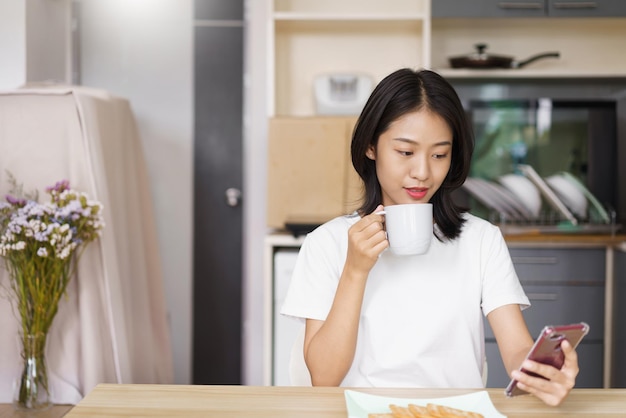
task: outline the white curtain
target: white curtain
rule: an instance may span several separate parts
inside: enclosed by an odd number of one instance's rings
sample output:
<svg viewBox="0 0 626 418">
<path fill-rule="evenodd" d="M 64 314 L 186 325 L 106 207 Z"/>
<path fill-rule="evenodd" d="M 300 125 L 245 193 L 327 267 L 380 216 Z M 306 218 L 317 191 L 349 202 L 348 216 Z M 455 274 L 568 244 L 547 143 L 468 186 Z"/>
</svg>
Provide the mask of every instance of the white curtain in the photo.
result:
<svg viewBox="0 0 626 418">
<path fill-rule="evenodd" d="M 47 354 L 53 403 L 76 404 L 99 383 L 173 383 L 173 365 L 158 245 L 149 182 L 138 132 L 129 102 L 100 90 L 69 86 L 32 86 L 0 93 L 0 198 L 4 199 L 10 187 L 6 171 L 10 172 L 27 191 L 39 190 L 41 200 L 47 197 L 43 189 L 65 178 L 72 188 L 86 193 L 103 204 L 103 213 L 106 224 L 100 239 L 88 245 L 60 306 L 49 335 Z M 0 274 L 0 403 L 12 401 L 13 380 L 19 371 L 18 319 L 12 311 L 7 289 L 9 277 L 3 267 Z"/>
</svg>

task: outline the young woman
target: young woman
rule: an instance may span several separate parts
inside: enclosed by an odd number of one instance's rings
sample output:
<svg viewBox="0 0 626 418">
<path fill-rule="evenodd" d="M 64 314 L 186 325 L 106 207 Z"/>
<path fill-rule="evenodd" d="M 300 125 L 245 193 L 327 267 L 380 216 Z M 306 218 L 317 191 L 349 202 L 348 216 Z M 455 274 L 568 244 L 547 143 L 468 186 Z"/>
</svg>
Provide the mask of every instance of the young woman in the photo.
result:
<svg viewBox="0 0 626 418">
<path fill-rule="evenodd" d="M 459 209 L 452 201 L 451 192 L 462 185 L 468 174 L 473 147 L 473 135 L 458 96 L 448 82 L 433 71 L 402 69 L 387 76 L 373 91 L 360 116 L 354 130 L 351 149 L 353 165 L 364 182 L 364 200 L 357 213 L 333 219 L 307 235 L 301 248 L 281 313 L 306 319 L 304 357 L 314 385 L 364 387 L 483 387 L 482 375 L 485 358 L 483 320 L 486 316 L 494 332 L 504 364 L 510 375 L 519 380 L 520 388 L 535 395 L 551 406 L 561 403 L 574 385 L 578 370 L 577 356 L 571 345 L 564 341 L 565 364 L 561 370 L 527 360 L 525 368 L 546 378 L 533 377 L 517 371 L 533 343 L 520 310 L 530 305 L 516 274 L 505 242 L 498 227 Z M 427 254 L 415 256 L 398 256 L 389 251 L 384 226 L 383 206 L 427 202 L 433 203 L 433 240 Z"/>
</svg>

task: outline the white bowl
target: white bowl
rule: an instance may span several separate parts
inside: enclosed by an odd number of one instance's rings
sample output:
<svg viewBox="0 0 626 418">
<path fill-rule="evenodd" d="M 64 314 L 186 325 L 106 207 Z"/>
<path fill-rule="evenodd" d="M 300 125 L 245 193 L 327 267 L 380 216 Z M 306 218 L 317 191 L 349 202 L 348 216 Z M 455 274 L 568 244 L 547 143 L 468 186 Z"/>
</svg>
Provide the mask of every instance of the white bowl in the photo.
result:
<svg viewBox="0 0 626 418">
<path fill-rule="evenodd" d="M 545 179 L 546 182 L 555 193 L 572 212 L 580 218 L 585 219 L 587 218 L 588 201 L 584 193 L 569 180 L 561 174 L 555 174 Z"/>
<path fill-rule="evenodd" d="M 514 195 L 518 199 L 520 203 L 524 205 L 535 219 L 539 217 L 542 205 L 542 201 L 540 192 L 531 180 L 522 175 L 514 174 L 507 174 L 498 178 L 498 181 Z"/>
</svg>

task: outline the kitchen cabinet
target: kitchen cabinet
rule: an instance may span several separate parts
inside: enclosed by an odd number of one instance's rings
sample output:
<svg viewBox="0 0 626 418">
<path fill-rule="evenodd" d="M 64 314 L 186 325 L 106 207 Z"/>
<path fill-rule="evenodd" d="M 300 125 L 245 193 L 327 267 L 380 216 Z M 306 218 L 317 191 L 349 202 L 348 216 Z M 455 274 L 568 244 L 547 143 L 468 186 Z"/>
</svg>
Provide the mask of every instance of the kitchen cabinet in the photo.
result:
<svg viewBox="0 0 626 418">
<path fill-rule="evenodd" d="M 626 358 L 623 353 L 626 353 L 626 249 L 626 242 L 614 249 L 614 271 L 615 285 L 613 299 L 615 312 L 614 315 L 614 342 L 615 346 L 614 351 L 614 365 L 613 369 L 614 373 L 613 383 L 613 387 L 626 388 Z"/>
<path fill-rule="evenodd" d="M 511 248 L 510 253 L 521 283 L 531 303 L 531 307 L 522 311 L 532 337 L 537 337 L 544 326 L 584 322 L 590 324 L 590 332 L 577 348 L 580 370 L 576 383 L 576 387 L 603 387 L 605 317 L 604 312 L 605 303 L 606 251 L 604 247 L 594 248 L 536 248 L 528 246 Z M 486 351 L 488 366 L 488 387 L 503 387 L 508 384 L 509 378 L 502 362 L 492 330 L 486 321 L 485 331 Z"/>
<path fill-rule="evenodd" d="M 375 82 L 399 67 L 430 67 L 430 0 L 390 0 L 383 2 L 376 0 L 317 0 L 268 0 L 270 7 L 268 29 L 268 116 L 314 116 L 313 82 L 317 75 L 339 73 L 363 74 L 371 77 Z"/>
<path fill-rule="evenodd" d="M 459 2 L 455 0 L 434 0 L 432 6 L 432 18 L 454 18 L 459 17 L 466 18 L 489 17 L 541 17 L 545 16 L 545 0 L 526 0 L 514 1 L 478 0 L 472 0 Z"/>
<path fill-rule="evenodd" d="M 320 224 L 337 216 L 351 212 L 357 207 L 361 186 L 361 182 L 352 165 L 350 155 L 350 141 L 355 118 L 343 117 L 272 118 L 269 122 L 267 226 L 283 230 L 287 224 Z"/>
<path fill-rule="evenodd" d="M 485 85 L 495 80 L 530 80 L 537 84 L 557 86 L 568 80 L 622 81 L 626 76 L 626 62 L 620 52 L 626 37 L 626 16 L 602 19 L 580 18 L 563 19 L 541 18 L 534 19 L 522 18 L 486 18 L 432 19 L 431 67 L 447 78 L 464 79 L 482 79 Z M 513 69 L 451 69 L 449 57 L 464 56 L 475 52 L 475 44 L 488 44 L 487 53 L 508 56 L 517 60 L 523 60 L 537 54 L 547 52 L 558 52 L 561 57 L 535 61 L 521 68 Z M 489 89 L 490 94 L 497 94 L 499 86 Z M 570 96 L 577 90 L 574 88 L 568 92 Z"/>
<path fill-rule="evenodd" d="M 608 0 L 597 0 L 593 1 L 579 0 L 548 0 L 547 5 L 547 12 L 549 17 L 611 17 L 626 16 L 626 3 L 622 1 Z"/>
<path fill-rule="evenodd" d="M 512 1 L 492 0 L 473 0 L 460 2 L 455 0 L 435 0 L 432 6 L 432 18 L 444 17 L 448 18 L 452 17 L 473 18 L 486 17 L 491 18 L 512 17 L 607 17 L 626 16 L 626 3 L 609 0 L 596 0 L 592 1 L 582 0 L 516 0 Z"/>
<path fill-rule="evenodd" d="M 495 79 L 521 79 L 525 78 L 554 80 L 554 84 L 565 78 L 595 78 L 618 79 L 626 76 L 626 60 L 619 54 L 626 36 L 626 2 L 610 1 L 596 1 L 597 9 L 561 9 L 554 6 L 555 1 L 535 0 L 531 3 L 545 4 L 545 9 L 531 9 L 494 11 L 498 4 L 507 2 L 480 0 L 459 2 L 451 0 L 432 1 L 433 15 L 431 21 L 431 66 L 445 77 Z M 500 70 L 450 69 L 449 57 L 468 55 L 475 51 L 475 44 L 487 44 L 489 53 L 509 56 L 518 60 L 523 60 L 536 54 L 555 51 L 560 53 L 560 58 L 536 61 L 522 68 Z M 532 0 L 508 3 L 525 5 Z"/>
<path fill-rule="evenodd" d="M 345 74 L 364 75 L 376 83 L 389 73 L 401 67 L 432 68 L 445 75 L 449 68 L 448 57 L 472 53 L 476 43 L 488 43 L 490 53 L 511 55 L 517 59 L 523 59 L 540 52 L 553 50 L 561 53 L 561 59 L 536 62 L 524 69 L 491 71 L 469 70 L 452 70 L 451 75 L 474 77 L 586 77 L 618 77 L 626 74 L 626 61 L 618 54 L 626 34 L 626 2 L 599 0 L 594 2 L 543 0 L 498 1 L 490 0 L 459 1 L 453 0 L 391 0 L 383 2 L 376 0 L 319 0 L 266 0 L 268 12 L 266 16 L 268 31 L 266 54 L 267 102 L 266 108 L 268 116 L 316 116 L 314 85 L 315 78 L 322 75 Z M 499 3 L 513 6 L 522 5 L 522 9 L 503 9 L 502 13 L 496 11 Z M 584 16 L 610 16 L 614 19 L 589 19 Z M 550 19 L 545 17 L 562 15 L 572 19 Z M 442 17 L 455 17 L 464 19 L 448 19 Z M 529 14 L 538 19 L 527 19 Z M 595 9 L 586 8 L 590 3 Z"/>
</svg>

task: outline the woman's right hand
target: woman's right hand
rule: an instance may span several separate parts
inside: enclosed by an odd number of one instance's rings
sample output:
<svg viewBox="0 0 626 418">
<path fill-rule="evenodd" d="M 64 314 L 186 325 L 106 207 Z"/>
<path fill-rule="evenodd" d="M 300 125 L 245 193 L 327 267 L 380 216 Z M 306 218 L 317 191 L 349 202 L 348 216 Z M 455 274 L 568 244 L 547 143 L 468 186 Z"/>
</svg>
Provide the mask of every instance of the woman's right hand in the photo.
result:
<svg viewBox="0 0 626 418">
<path fill-rule="evenodd" d="M 383 206 L 379 205 L 372 213 L 365 216 L 353 225 L 348 232 L 348 250 L 346 262 L 346 266 L 354 271 L 358 271 L 367 275 L 377 261 L 379 256 L 389 245 L 384 227 L 384 215 L 376 213 L 383 210 Z"/>
<path fill-rule="evenodd" d="M 380 204 L 371 214 L 365 216 L 349 228 L 348 235 L 348 249 L 346 261 L 337 288 L 333 304 L 325 321 L 307 319 L 304 349 L 305 360 L 314 386 L 339 386 L 350 369 L 355 354 L 362 302 L 368 276 L 379 255 L 389 246 L 383 226 L 385 216 L 374 213 L 384 210 Z"/>
</svg>

